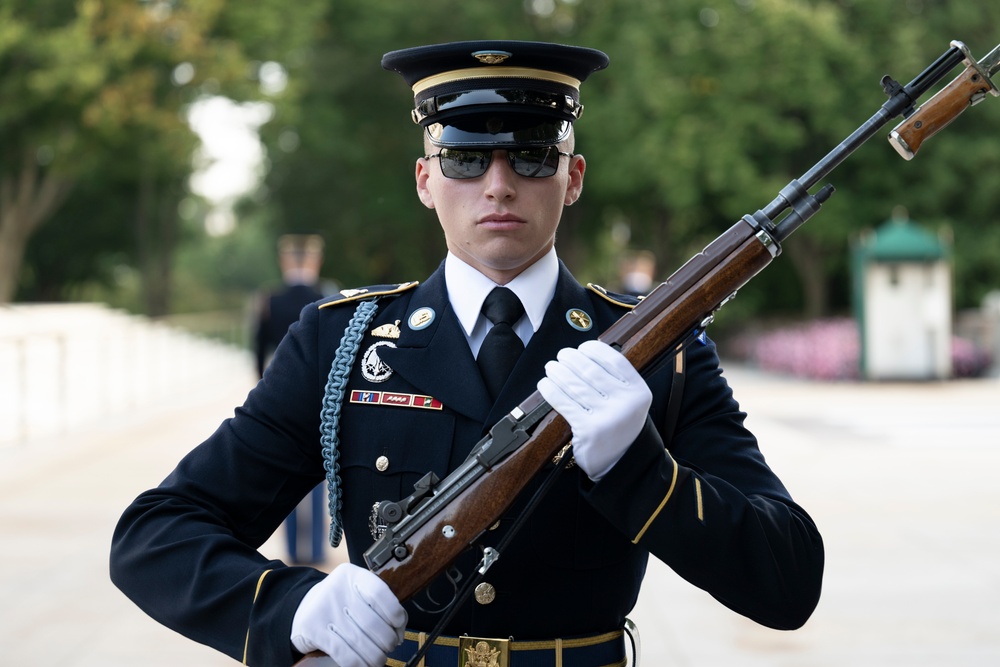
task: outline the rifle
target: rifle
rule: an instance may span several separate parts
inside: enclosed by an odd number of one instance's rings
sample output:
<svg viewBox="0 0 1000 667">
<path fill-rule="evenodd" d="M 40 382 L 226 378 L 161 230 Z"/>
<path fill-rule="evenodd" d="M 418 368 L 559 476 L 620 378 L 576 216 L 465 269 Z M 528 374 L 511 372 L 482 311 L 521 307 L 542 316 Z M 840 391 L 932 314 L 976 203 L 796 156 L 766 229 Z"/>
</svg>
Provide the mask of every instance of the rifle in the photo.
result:
<svg viewBox="0 0 1000 667">
<path fill-rule="evenodd" d="M 620 350 L 635 368 L 647 375 L 673 356 L 712 322 L 717 311 L 781 252 L 781 243 L 819 210 L 835 190 L 831 184 L 822 185 L 813 195 L 808 191 L 893 118 L 905 117 L 890 134 L 889 141 L 905 159 L 912 159 L 923 142 L 938 132 L 966 109 L 984 99 L 986 94 L 1000 95 L 990 76 L 1000 67 L 1000 45 L 977 63 L 963 43 L 952 41 L 949 49 L 905 87 L 886 75 L 880 83 L 889 99 L 872 117 L 798 179 L 791 180 L 765 208 L 746 215 L 687 262 L 598 338 Z M 568 424 L 535 391 L 492 427 L 461 465 L 441 481 L 431 472 L 418 481 L 412 494 L 400 502 L 381 502 L 378 510 L 386 531 L 364 554 L 368 567 L 382 578 L 402 602 L 423 590 L 499 519 L 547 462 L 563 459 L 572 435 Z M 920 97 L 964 60 L 967 69 L 920 108 L 915 106 Z M 302 667 L 320 667 L 333 663 L 320 654 L 311 654 L 298 664 Z M 477 571 L 482 576 L 500 553 L 487 548 Z M 471 577 L 464 586 L 469 589 L 476 579 Z"/>
</svg>

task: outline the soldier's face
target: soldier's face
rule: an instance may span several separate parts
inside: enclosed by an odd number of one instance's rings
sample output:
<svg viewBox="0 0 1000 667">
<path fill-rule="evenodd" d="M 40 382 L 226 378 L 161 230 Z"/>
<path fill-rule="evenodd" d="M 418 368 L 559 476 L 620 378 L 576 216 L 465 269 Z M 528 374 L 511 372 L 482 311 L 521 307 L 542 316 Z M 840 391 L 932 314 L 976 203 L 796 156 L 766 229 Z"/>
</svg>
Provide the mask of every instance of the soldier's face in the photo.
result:
<svg viewBox="0 0 1000 667">
<path fill-rule="evenodd" d="M 580 196 L 586 164 L 582 156 L 561 157 L 555 174 L 544 179 L 517 175 L 509 164 L 505 150 L 497 149 L 485 174 L 475 178 L 462 179 L 446 178 L 435 159 L 418 158 L 416 165 L 416 182 L 418 194 L 425 206 L 435 210 L 444 232 L 448 250 L 499 284 L 508 282 L 546 253 L 552 247 L 563 208 L 575 202 Z"/>
</svg>

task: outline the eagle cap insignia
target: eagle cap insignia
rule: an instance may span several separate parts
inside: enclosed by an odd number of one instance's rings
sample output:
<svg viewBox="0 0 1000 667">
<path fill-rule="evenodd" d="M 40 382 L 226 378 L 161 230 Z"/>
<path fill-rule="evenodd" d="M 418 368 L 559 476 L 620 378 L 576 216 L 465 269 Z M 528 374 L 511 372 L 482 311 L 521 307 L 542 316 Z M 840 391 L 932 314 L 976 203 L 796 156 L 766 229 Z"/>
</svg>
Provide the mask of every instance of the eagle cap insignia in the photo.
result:
<svg viewBox="0 0 1000 667">
<path fill-rule="evenodd" d="M 504 51 L 477 51 L 470 54 L 475 58 L 482 63 L 488 65 L 495 65 L 500 64 L 512 57 L 512 53 Z"/>
</svg>

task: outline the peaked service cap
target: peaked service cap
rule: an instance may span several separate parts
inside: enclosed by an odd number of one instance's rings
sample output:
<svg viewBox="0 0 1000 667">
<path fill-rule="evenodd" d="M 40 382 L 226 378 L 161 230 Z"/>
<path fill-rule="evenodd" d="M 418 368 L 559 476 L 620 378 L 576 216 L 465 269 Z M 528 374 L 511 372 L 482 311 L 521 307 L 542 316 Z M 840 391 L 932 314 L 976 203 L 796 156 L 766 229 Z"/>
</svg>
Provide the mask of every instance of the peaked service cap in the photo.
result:
<svg viewBox="0 0 1000 667">
<path fill-rule="evenodd" d="M 397 50 L 383 55 L 382 68 L 399 73 L 414 92 L 413 121 L 424 128 L 431 143 L 439 147 L 525 147 L 554 145 L 568 137 L 572 123 L 583 113 L 579 97 L 580 84 L 592 73 L 608 66 L 607 54 L 595 49 L 551 43 L 501 40 L 456 42 Z"/>
</svg>

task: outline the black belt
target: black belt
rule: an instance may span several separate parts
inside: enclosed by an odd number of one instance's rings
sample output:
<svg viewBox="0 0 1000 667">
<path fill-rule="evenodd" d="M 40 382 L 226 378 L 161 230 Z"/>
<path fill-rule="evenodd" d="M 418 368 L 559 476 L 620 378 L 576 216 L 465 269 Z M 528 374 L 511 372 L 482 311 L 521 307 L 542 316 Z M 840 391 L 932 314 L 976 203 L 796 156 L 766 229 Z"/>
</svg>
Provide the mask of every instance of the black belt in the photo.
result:
<svg viewBox="0 0 1000 667">
<path fill-rule="evenodd" d="M 509 667 L 624 667 L 626 660 L 624 634 L 622 629 L 598 635 L 551 640 L 527 641 L 470 637 L 439 637 L 429 649 L 417 667 L 458 667 L 462 665 L 493 665 Z M 404 642 L 390 653 L 386 664 L 390 667 L 405 667 L 407 661 L 422 645 L 427 634 L 406 631 Z"/>
</svg>

